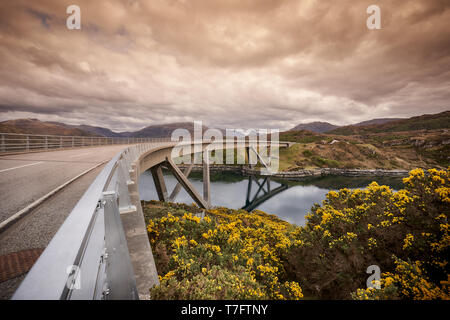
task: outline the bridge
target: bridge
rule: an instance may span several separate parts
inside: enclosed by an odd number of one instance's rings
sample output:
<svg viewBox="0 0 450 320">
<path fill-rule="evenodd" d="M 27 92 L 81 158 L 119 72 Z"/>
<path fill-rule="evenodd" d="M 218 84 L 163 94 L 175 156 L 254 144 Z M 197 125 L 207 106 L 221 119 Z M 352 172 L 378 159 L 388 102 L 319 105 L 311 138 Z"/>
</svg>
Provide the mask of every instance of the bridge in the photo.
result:
<svg viewBox="0 0 450 320">
<path fill-rule="evenodd" d="M 1 139 L 0 170 L 1 209 L 0 222 L 0 254 L 40 247 L 45 248 L 14 294 L 12 299 L 149 299 L 149 289 L 158 283 L 158 277 L 147 233 L 139 197 L 139 175 L 147 170 L 151 171 L 160 201 L 172 201 L 183 187 L 201 208 L 208 209 L 210 205 L 209 170 L 209 157 L 214 150 L 225 150 L 242 146 L 247 152 L 247 159 L 257 158 L 266 168 L 271 161 L 270 152 L 268 157 L 261 156 L 255 149 L 255 142 L 250 140 L 198 141 L 183 143 L 180 156 L 202 156 L 204 183 L 202 196 L 187 179 L 190 167 L 183 172 L 178 167 L 172 155 L 177 143 L 164 138 L 152 139 L 145 138 L 131 139 L 42 136 L 0 134 Z M 169 196 L 162 173 L 162 166 L 168 167 L 179 183 Z M 289 143 L 268 141 L 268 149 L 291 146 Z M 248 208 L 257 206 L 254 200 Z"/>
</svg>

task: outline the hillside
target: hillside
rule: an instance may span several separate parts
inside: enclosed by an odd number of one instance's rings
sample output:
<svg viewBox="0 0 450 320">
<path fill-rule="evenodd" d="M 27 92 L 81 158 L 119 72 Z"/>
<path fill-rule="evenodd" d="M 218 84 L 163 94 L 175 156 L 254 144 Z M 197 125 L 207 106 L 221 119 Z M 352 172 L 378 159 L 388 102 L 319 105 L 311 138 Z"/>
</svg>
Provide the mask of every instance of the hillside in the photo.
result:
<svg viewBox="0 0 450 320">
<path fill-rule="evenodd" d="M 61 125 L 73 128 L 77 128 L 84 131 L 94 134 L 107 137 L 134 137 L 138 138 L 145 137 L 167 137 L 171 135 L 173 131 L 179 128 L 187 129 L 193 135 L 194 128 L 193 123 L 189 122 L 180 122 L 178 123 L 174 123 L 153 125 L 145 127 L 137 131 L 128 132 L 115 132 L 107 128 L 94 126 L 84 125 L 69 125 L 61 123 Z M 208 129 L 203 125 L 203 131 Z"/>
<path fill-rule="evenodd" d="M 315 121 L 317 122 L 302 123 L 289 130 L 293 131 L 306 130 L 317 133 L 326 133 L 339 128 L 344 127 L 325 122 Z M 365 121 L 353 124 L 350 126 L 360 126 L 377 125 L 384 124 L 390 122 L 399 120 L 403 120 L 403 118 L 378 118 L 374 119 Z"/>
<path fill-rule="evenodd" d="M 169 137 L 175 129 L 181 128 L 186 129 L 193 135 L 194 130 L 194 126 L 192 122 L 182 122 L 148 126 L 140 130 L 132 132 L 115 132 L 107 128 L 87 125 L 74 125 L 57 122 L 46 122 L 35 119 L 19 119 L 15 120 L 0 122 L 0 132 L 11 133 L 45 134 L 53 135 L 86 136 L 120 137 Z M 209 128 L 203 126 L 203 132 Z"/>
<path fill-rule="evenodd" d="M 90 133 L 77 128 L 70 128 L 59 124 L 47 122 L 43 122 L 36 119 L 18 119 L 16 120 L 11 120 L 0 122 L 0 132 L 7 133 L 35 134 L 50 135 L 77 136 L 97 136 L 96 134 Z"/>
<path fill-rule="evenodd" d="M 354 126 L 362 126 L 375 125 L 379 125 L 394 121 L 403 120 L 403 118 L 376 118 L 378 119 L 374 119 L 361 122 L 351 125 Z"/>
<path fill-rule="evenodd" d="M 430 168 L 434 167 L 443 168 L 450 166 L 450 111 L 434 115 L 427 115 L 406 119 L 390 121 L 377 125 L 344 127 L 322 134 L 304 130 L 296 131 L 292 130 L 280 133 L 280 140 L 296 142 L 298 143 L 289 149 L 280 150 L 280 170 L 289 170 L 307 169 L 320 167 L 374 169 L 397 169 Z"/>
<path fill-rule="evenodd" d="M 305 130 L 306 130 L 318 133 L 321 133 L 333 130 L 334 129 L 339 128 L 339 126 L 334 125 L 327 122 L 309 122 L 311 123 L 306 123 L 300 124 L 290 130 L 294 131 Z"/>
<path fill-rule="evenodd" d="M 148 126 L 140 130 L 134 132 L 130 132 L 128 136 L 131 137 L 170 137 L 173 131 L 177 129 L 185 129 L 189 131 L 193 137 L 194 128 L 194 124 L 191 122 L 180 122 L 178 123 L 174 123 Z M 208 129 L 206 126 L 203 126 L 203 132 Z"/>
<path fill-rule="evenodd" d="M 341 135 L 360 135 L 377 133 L 388 132 L 399 132 L 423 130 L 429 130 L 446 129 L 450 128 L 450 111 L 446 111 L 441 113 L 435 114 L 418 116 L 406 119 L 398 120 L 380 124 L 365 125 L 359 126 L 355 125 L 342 127 L 333 130 L 327 133 Z"/>
<path fill-rule="evenodd" d="M 128 134 L 128 132 L 122 133 L 115 132 L 107 128 L 95 126 L 85 125 L 73 125 L 57 122 L 48 122 L 46 123 L 50 123 L 62 126 L 68 128 L 73 128 L 81 130 L 88 133 L 100 136 L 107 137 L 122 137 L 127 136 L 124 134 Z"/>
</svg>

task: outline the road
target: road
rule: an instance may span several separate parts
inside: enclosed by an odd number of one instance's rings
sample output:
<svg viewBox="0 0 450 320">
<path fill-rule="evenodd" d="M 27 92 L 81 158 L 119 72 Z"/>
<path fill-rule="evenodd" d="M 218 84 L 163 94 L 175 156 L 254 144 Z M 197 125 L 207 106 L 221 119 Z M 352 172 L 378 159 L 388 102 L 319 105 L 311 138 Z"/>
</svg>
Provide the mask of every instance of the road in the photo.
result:
<svg viewBox="0 0 450 320">
<path fill-rule="evenodd" d="M 4 156 L 0 156 L 0 223 L 23 208 L 64 183 L 98 164 L 110 159 L 126 146 L 122 145 L 67 150 L 37 153 Z M 7 230 L 0 234 L 0 256 L 27 249 L 45 248 L 83 194 L 105 165 L 101 165 L 75 181 L 54 195 L 11 226 Z M 0 299 L 9 299 L 24 277 L 25 275 L 0 283 Z"/>
<path fill-rule="evenodd" d="M 108 146 L 55 151 L 13 155 L 5 156 L 0 156 L 0 222 L 4 221 L 12 215 L 59 186 L 74 177 L 86 170 L 100 163 L 110 159 L 121 150 L 126 147 L 122 145 Z"/>
</svg>

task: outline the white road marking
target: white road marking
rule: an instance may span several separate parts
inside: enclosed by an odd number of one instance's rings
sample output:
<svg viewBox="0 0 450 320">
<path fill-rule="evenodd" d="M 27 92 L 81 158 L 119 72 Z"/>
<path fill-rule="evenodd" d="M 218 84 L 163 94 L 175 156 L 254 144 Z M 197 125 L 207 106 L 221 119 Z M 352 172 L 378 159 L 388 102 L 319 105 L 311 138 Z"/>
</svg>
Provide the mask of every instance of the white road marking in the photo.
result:
<svg viewBox="0 0 450 320">
<path fill-rule="evenodd" d="M 5 220 L 0 223 L 0 234 L 4 231 L 10 226 L 24 216 L 30 212 L 36 207 L 50 197 L 70 184 L 83 176 L 91 171 L 104 164 L 108 161 L 103 161 L 90 168 L 56 188 L 37 200 L 18 212 L 17 212 Z"/>
<path fill-rule="evenodd" d="M 28 165 L 19 166 L 11 168 L 0 170 L 0 174 L 2 172 L 4 172 L 12 170 L 21 168 L 30 166 L 40 164 L 44 162 L 35 162 L 37 163 L 26 164 Z"/>
</svg>

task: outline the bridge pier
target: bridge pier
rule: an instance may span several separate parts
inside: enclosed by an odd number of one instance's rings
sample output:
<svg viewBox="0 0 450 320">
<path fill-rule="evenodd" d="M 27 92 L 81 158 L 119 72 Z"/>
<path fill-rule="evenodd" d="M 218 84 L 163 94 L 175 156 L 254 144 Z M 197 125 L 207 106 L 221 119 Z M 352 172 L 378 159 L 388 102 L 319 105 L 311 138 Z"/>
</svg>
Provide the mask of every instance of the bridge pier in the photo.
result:
<svg viewBox="0 0 450 320">
<path fill-rule="evenodd" d="M 173 202 L 181 190 L 182 186 L 179 182 L 178 182 L 171 194 L 168 200 L 169 202 Z M 194 164 L 192 163 L 184 170 L 183 174 L 188 178 L 192 170 Z"/>
<path fill-rule="evenodd" d="M 208 204 L 201 196 L 196 190 L 195 188 L 183 173 L 176 165 L 169 156 L 165 159 L 169 169 L 178 181 L 188 193 L 197 204 L 202 208 L 207 209 L 209 208 Z"/>
<path fill-rule="evenodd" d="M 250 151 L 250 147 L 247 147 L 245 148 L 246 152 L 248 164 L 248 167 L 251 169 L 253 169 L 253 164 L 251 160 L 252 159 Z"/>
<path fill-rule="evenodd" d="M 205 150 L 203 154 L 203 197 L 209 208 L 210 206 L 211 201 L 210 192 L 210 177 L 209 156 L 209 151 Z"/>
<path fill-rule="evenodd" d="M 162 172 L 161 166 L 163 165 L 159 164 L 150 169 L 152 174 L 155 186 L 158 196 L 159 200 L 164 202 L 168 200 L 168 195 L 167 190 Z"/>
</svg>

